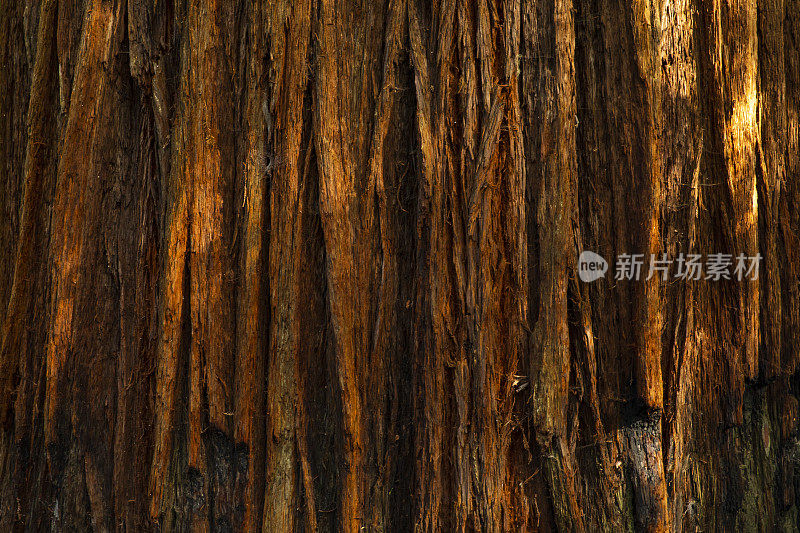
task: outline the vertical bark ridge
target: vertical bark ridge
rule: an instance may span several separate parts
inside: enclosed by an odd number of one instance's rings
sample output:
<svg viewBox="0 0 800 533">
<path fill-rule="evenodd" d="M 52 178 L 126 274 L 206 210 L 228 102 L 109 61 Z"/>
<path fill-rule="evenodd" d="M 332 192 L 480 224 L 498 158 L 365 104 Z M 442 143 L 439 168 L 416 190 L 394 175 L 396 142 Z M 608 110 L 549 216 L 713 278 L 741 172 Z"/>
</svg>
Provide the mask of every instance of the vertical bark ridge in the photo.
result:
<svg viewBox="0 0 800 533">
<path fill-rule="evenodd" d="M 15 270 L 15 249 L 18 244 L 21 230 L 22 200 L 25 185 L 24 176 L 24 165 L 28 131 L 26 124 L 31 87 L 31 74 L 36 66 L 28 63 L 35 58 L 29 56 L 25 48 L 26 33 L 23 28 L 24 14 L 24 5 L 17 3 L 4 6 L 2 33 L 0 37 L 0 54 L 6 59 L 0 67 L 1 82 L 0 89 L 0 114 L 4 121 L 0 136 L 0 167 L 7 177 L 3 187 L 0 191 L 0 246 L 9 252 L 0 264 L 0 318 L 4 318 L 10 298 Z"/>
<path fill-rule="evenodd" d="M 390 249 L 382 249 L 380 199 L 383 175 L 384 144 L 391 112 L 405 2 L 399 0 L 382 7 L 372 6 L 363 11 L 335 2 L 321 2 L 319 14 L 319 47 L 333 52 L 319 55 L 315 93 L 315 140 L 320 182 L 320 210 L 329 262 L 327 272 L 330 312 L 334 329 L 338 383 L 342 394 L 343 426 L 341 496 L 341 527 L 347 531 L 355 531 L 362 527 L 384 528 L 387 501 L 382 489 L 384 482 L 377 465 L 385 462 L 382 452 L 385 443 L 386 387 L 383 376 L 387 363 L 384 310 L 393 307 L 395 295 L 386 292 L 392 286 L 384 284 L 394 267 Z M 368 26 L 381 30 L 364 35 L 360 29 Z M 367 134 L 360 137 L 354 133 L 360 128 L 367 128 Z"/>
<path fill-rule="evenodd" d="M 785 158 L 787 133 L 787 108 L 784 104 L 786 96 L 784 33 L 784 1 L 763 2 L 758 18 L 759 101 L 758 118 L 759 137 L 757 141 L 755 166 L 758 208 L 758 226 L 759 250 L 764 258 L 764 274 L 761 282 L 762 288 L 760 292 L 761 324 L 759 354 L 759 376 L 764 379 L 773 379 L 780 374 L 782 346 L 781 331 L 782 314 L 781 285 L 778 250 L 779 206 L 782 185 L 786 180 Z"/>
<path fill-rule="evenodd" d="M 264 505 L 264 530 L 289 531 L 297 529 L 295 512 L 300 502 L 300 490 L 297 484 L 298 475 L 297 438 L 298 416 L 297 405 L 304 400 L 298 393 L 301 347 L 301 320 L 303 311 L 297 301 L 301 285 L 300 272 L 302 256 L 306 250 L 305 236 L 302 230 L 303 215 L 309 208 L 303 178 L 309 172 L 310 126 L 306 121 L 305 96 L 309 81 L 306 63 L 310 57 L 310 43 L 314 12 L 312 2 L 276 3 L 269 14 L 271 64 L 270 79 L 272 89 L 269 102 L 264 110 L 269 150 L 264 159 L 270 179 L 270 236 L 269 247 L 270 305 L 270 331 L 267 388 L 267 442 L 266 487 Z"/>
<path fill-rule="evenodd" d="M 800 234 L 796 228 L 800 227 L 800 211 L 796 207 L 800 201 L 800 117 L 800 4 L 795 0 L 787 0 L 784 6 L 784 59 L 786 87 L 786 114 L 785 181 L 781 185 L 781 197 L 779 205 L 781 220 L 780 242 L 783 248 L 783 279 L 781 285 L 783 310 L 782 317 L 783 330 L 782 359 L 784 371 L 791 374 L 795 373 L 798 367 L 800 348 L 800 289 L 794 281 L 800 274 Z"/>
<path fill-rule="evenodd" d="M 0 362 L 3 382 L 2 397 L 2 452 L 4 456 L 2 467 L 4 479 L 9 480 L 2 490 L 3 508 L 17 508 L 17 513 L 2 512 L 0 527 L 34 528 L 44 526 L 43 510 L 50 502 L 51 494 L 44 483 L 45 461 L 42 453 L 43 437 L 41 398 L 42 376 L 46 361 L 42 348 L 47 334 L 48 290 L 50 273 L 48 268 L 49 212 L 44 206 L 51 205 L 56 174 L 57 130 L 51 119 L 57 106 L 57 74 L 53 66 L 56 55 L 55 31 L 57 10 L 57 2 L 43 2 L 39 7 L 36 48 L 31 76 L 31 93 L 27 103 L 26 122 L 27 145 L 23 164 L 24 184 L 20 216 L 19 245 L 15 248 L 12 283 L 0 341 Z M 3 149 L 10 150 L 13 144 L 4 134 Z"/>
<path fill-rule="evenodd" d="M 531 420 L 537 441 L 545 451 L 545 467 L 557 522 L 562 529 L 582 528 L 583 520 L 577 504 L 573 455 L 566 437 L 567 411 L 570 359 L 567 323 L 567 286 L 572 252 L 570 246 L 570 207 L 572 203 L 575 166 L 575 82 L 572 61 L 575 45 L 571 2 L 553 2 L 539 7 L 526 2 L 523 30 L 526 46 L 523 81 L 528 107 L 525 128 L 527 159 L 528 233 L 529 302 L 531 331 L 530 346 Z"/>
<path fill-rule="evenodd" d="M 757 211 L 758 199 L 755 178 L 755 154 L 758 129 L 757 54 L 756 15 L 754 5 L 724 5 L 715 3 L 703 7 L 703 37 L 708 46 L 708 53 L 700 58 L 701 76 L 705 110 L 709 121 L 706 127 L 703 175 L 706 179 L 700 191 L 701 213 L 700 228 L 709 227 L 717 217 L 733 222 L 720 234 L 708 232 L 707 241 L 699 243 L 704 249 L 723 248 L 727 253 L 753 255 L 757 254 Z M 758 326 L 758 304 L 759 282 L 733 285 L 728 283 L 709 285 L 699 295 L 700 301 L 720 298 L 716 303 L 708 302 L 713 311 L 712 316 L 721 320 L 720 328 L 708 325 L 716 331 L 732 330 L 736 332 L 733 339 L 718 343 L 731 351 L 726 355 L 712 355 L 714 362 L 721 364 L 722 376 L 726 378 L 727 404 L 723 411 L 726 423 L 739 424 L 742 420 L 742 398 L 746 379 L 755 379 L 758 369 L 755 342 Z M 727 305 L 735 305 L 739 311 L 732 313 L 724 310 Z"/>
<path fill-rule="evenodd" d="M 159 309 L 158 313 L 159 329 L 156 353 L 156 364 L 154 410 L 155 414 L 154 428 L 155 439 L 150 478 L 150 518 L 168 525 L 174 524 L 175 493 L 172 483 L 179 466 L 176 459 L 183 445 L 183 437 L 178 430 L 183 430 L 185 426 L 184 406 L 178 407 L 179 397 L 184 389 L 186 358 L 186 330 L 188 322 L 186 311 L 188 269 L 190 188 L 183 183 L 183 176 L 188 173 L 188 114 L 191 109 L 187 100 L 188 90 L 186 76 L 181 76 L 177 85 L 175 118 L 177 125 L 168 145 L 162 131 L 159 135 L 162 152 L 169 150 L 169 155 L 162 154 L 160 168 L 163 178 L 164 231 L 163 242 L 164 256 L 161 265 Z M 157 124 L 162 121 L 158 117 L 164 113 L 156 109 L 170 104 L 161 100 L 167 95 L 156 73 L 153 84 L 154 113 Z M 186 51 L 184 47 L 179 54 L 181 72 L 185 71 Z"/>
<path fill-rule="evenodd" d="M 534 13 L 528 5 L 529 15 L 525 29 L 527 42 L 531 48 L 530 67 L 524 82 L 530 108 L 526 132 L 528 139 L 528 180 L 531 199 L 530 216 L 536 230 L 529 237 L 529 264 L 531 280 L 531 374 L 533 423 L 544 441 L 564 434 L 566 427 L 566 413 L 561 406 L 566 405 L 570 363 L 567 321 L 567 295 L 568 273 L 573 257 L 570 212 L 572 202 L 575 167 L 575 82 L 571 59 L 574 54 L 573 26 L 570 2 L 555 2 Z"/>
<path fill-rule="evenodd" d="M 154 440 L 150 431 L 150 422 L 153 416 L 152 405 L 153 382 L 151 378 L 155 368 L 155 352 L 158 322 L 155 303 L 158 293 L 159 243 L 158 208 L 160 189 L 158 182 L 158 159 L 152 115 L 146 110 L 138 120 L 139 135 L 130 139 L 138 141 L 138 151 L 135 143 L 122 144 L 124 152 L 134 155 L 124 179 L 119 181 L 120 201 L 126 207 L 119 209 L 116 225 L 120 229 L 116 251 L 116 273 L 119 280 L 120 336 L 117 366 L 117 400 L 114 439 L 114 456 L 122 459 L 114 468 L 114 503 L 118 524 L 132 529 L 145 528 L 148 505 L 145 495 L 148 490 L 148 480 L 139 466 L 142 457 L 152 457 Z"/>
<path fill-rule="evenodd" d="M 189 28 L 187 72 L 190 104 L 193 110 L 191 136 L 193 143 L 187 182 L 192 189 L 190 209 L 189 236 L 191 355 L 188 469 L 197 471 L 205 486 L 204 507 L 199 514 L 200 528 L 228 527 L 231 522 L 231 476 L 233 471 L 232 426 L 234 411 L 235 290 L 234 267 L 234 185 L 236 177 L 235 147 L 233 138 L 235 89 L 233 76 L 238 63 L 231 42 L 236 35 L 229 4 L 210 2 L 204 7 L 190 5 L 188 15 Z M 229 98 L 221 99 L 220 94 L 229 94 Z"/>
<path fill-rule="evenodd" d="M 750 473 L 754 449 L 740 443 L 750 431 L 765 432 L 767 421 L 757 416 L 758 395 L 747 384 L 758 376 L 757 342 L 759 327 L 758 309 L 760 280 L 739 282 L 696 282 L 692 290 L 692 305 L 697 308 L 693 329 L 695 333 L 686 352 L 690 357 L 683 362 L 697 367 L 692 375 L 695 382 L 688 392 L 688 404 L 714 406 L 712 410 L 689 407 L 693 427 L 702 428 L 688 438 L 691 448 L 711 456 L 706 464 L 689 457 L 689 487 L 685 496 L 686 506 L 698 505 L 701 520 L 708 520 L 725 529 L 743 526 L 741 509 L 754 504 L 756 487 Z M 697 34 L 703 53 L 698 54 L 698 84 L 701 107 L 705 118 L 698 184 L 696 229 L 698 253 L 726 253 L 753 256 L 758 252 L 758 201 L 756 174 L 756 152 L 758 137 L 758 59 L 757 18 L 754 4 L 735 4 L 712 2 L 700 6 Z M 702 431 L 719 432 L 717 442 L 708 442 Z M 724 228 L 711 229 L 719 219 L 728 221 Z"/>
<path fill-rule="evenodd" d="M 9 249 L 13 249 L 13 267 L 8 305 L 4 306 L 1 357 L 3 387 L 2 408 L 2 422 L 7 427 L 13 423 L 16 387 L 20 378 L 20 366 L 26 358 L 26 338 L 28 333 L 24 327 L 34 309 L 30 308 L 36 299 L 33 283 L 41 266 L 46 260 L 43 253 L 46 248 L 43 237 L 45 222 L 43 214 L 43 207 L 51 194 L 54 172 L 55 130 L 49 122 L 52 111 L 52 93 L 55 77 L 51 64 L 54 57 L 54 44 L 51 39 L 43 38 L 37 52 L 32 81 L 34 84 L 27 113 L 27 134 L 30 145 L 26 152 L 23 168 L 24 186 L 20 218 L 19 247 L 14 247 L 8 242 Z M 55 6 L 48 2 L 42 5 L 42 24 L 39 32 L 45 35 L 54 28 L 55 20 Z M 11 142 L 3 142 L 4 147 L 12 146 Z"/>
<path fill-rule="evenodd" d="M 520 6 L 515 3 L 445 3 L 428 15 L 417 5 L 410 6 L 410 36 L 418 105 L 418 130 L 424 179 L 420 188 L 431 207 L 421 207 L 421 213 L 432 215 L 421 241 L 428 243 L 430 262 L 426 299 L 431 307 L 430 322 L 420 321 L 419 327 L 432 329 L 418 334 L 434 345 L 421 362 L 424 422 L 417 446 L 430 456 L 421 465 L 420 481 L 424 484 L 416 528 L 446 527 L 461 529 L 501 528 L 512 516 L 505 486 L 507 458 L 511 441 L 513 401 L 511 376 L 517 371 L 521 345 L 518 341 L 524 315 L 524 243 L 515 231 L 524 225 L 525 214 L 519 203 L 525 184 L 516 87 L 519 42 Z M 451 420 L 459 428 L 454 438 L 446 438 L 436 427 Z M 422 52 L 426 38 L 438 43 L 433 64 Z M 451 508 L 441 508 L 437 491 L 447 495 L 452 489 L 454 500 Z"/>
<path fill-rule="evenodd" d="M 697 221 L 700 171 L 704 136 L 700 113 L 698 89 L 698 63 L 693 51 L 697 21 L 694 13 L 698 5 L 692 0 L 677 0 L 665 3 L 661 11 L 663 36 L 660 43 L 660 65 L 663 80 L 661 97 L 663 114 L 661 132 L 663 186 L 662 227 L 663 251 L 673 258 L 697 251 Z M 667 490 L 670 501 L 670 519 L 675 530 L 685 523 L 689 528 L 692 520 L 685 506 L 691 501 L 686 488 L 689 483 L 687 451 L 692 447 L 688 423 L 691 417 L 688 406 L 693 368 L 691 333 L 695 318 L 695 307 L 691 304 L 694 284 L 681 281 L 664 285 L 664 311 L 662 343 L 662 367 L 664 371 L 664 398 L 662 443 Z"/>
<path fill-rule="evenodd" d="M 269 184 L 266 165 L 267 151 L 267 120 L 268 102 L 266 96 L 268 73 L 262 68 L 268 45 L 267 11 L 261 4 L 251 6 L 248 14 L 251 24 L 247 38 L 247 79 L 244 128 L 246 133 L 244 160 L 242 203 L 243 219 L 242 226 L 240 270 L 242 276 L 237 297 L 237 336 L 236 340 L 234 437 L 237 444 L 235 460 L 239 469 L 239 454 L 246 454 L 247 468 L 242 480 L 237 480 L 237 488 L 244 485 L 233 497 L 239 500 L 243 512 L 238 527 L 249 532 L 258 530 L 262 520 L 265 479 L 264 474 L 264 441 L 266 425 L 265 406 L 265 366 L 268 338 L 268 307 L 269 277 L 262 274 L 268 269 L 268 196 Z"/>
<path fill-rule="evenodd" d="M 433 77 L 431 72 L 437 65 L 430 65 L 426 51 L 428 42 L 435 43 L 435 53 L 438 58 L 450 45 L 452 38 L 451 30 L 454 5 L 451 1 L 442 4 L 441 35 L 437 35 L 434 28 L 429 28 L 427 15 L 420 3 L 412 0 L 408 6 L 410 58 L 413 70 L 416 99 L 416 132 L 419 151 L 420 181 L 418 203 L 417 238 L 419 250 L 417 256 L 420 261 L 420 278 L 417 283 L 414 324 L 415 348 L 419 355 L 415 367 L 414 391 L 416 432 L 415 437 L 416 462 L 414 530 L 419 531 L 435 530 L 445 516 L 442 507 L 442 496 L 452 494 L 445 484 L 443 468 L 442 430 L 444 423 L 443 403 L 439 399 L 444 397 L 444 362 L 441 356 L 441 335 L 437 337 L 436 332 L 442 332 L 443 314 L 437 300 L 440 296 L 435 281 L 438 271 L 436 258 L 441 256 L 437 221 L 434 217 L 436 210 L 441 208 L 441 192 L 439 187 L 438 160 L 441 147 L 435 134 L 439 125 L 434 119 L 434 110 L 441 107 L 441 76 Z M 449 268 L 450 262 L 446 261 L 442 264 Z M 463 432 L 459 428 L 459 439 Z"/>
<path fill-rule="evenodd" d="M 60 527 L 83 527 L 108 528 L 112 523 L 111 491 L 113 467 L 113 415 L 116 399 L 115 364 L 113 360 L 119 341 L 117 280 L 109 264 L 114 243 L 107 240 L 101 226 L 101 213 L 108 212 L 107 196 L 102 184 L 112 175 L 118 162 L 113 139 L 102 132 L 114 129 L 116 117 L 109 111 L 118 105 L 116 79 L 112 72 L 121 38 L 122 19 L 119 5 L 91 5 L 85 12 L 85 33 L 78 50 L 70 108 L 82 110 L 83 115 L 71 114 L 66 124 L 61 148 L 53 210 L 51 326 L 47 347 L 45 439 L 50 477 L 61 492 L 54 505 L 65 510 Z"/>
<path fill-rule="evenodd" d="M 384 161 L 396 161 L 401 152 L 400 143 L 390 137 L 391 122 L 397 119 L 396 96 L 399 90 L 400 51 L 404 41 L 407 17 L 405 0 L 395 0 L 388 3 L 382 62 L 382 79 L 376 105 L 376 113 L 369 156 L 367 194 L 374 190 L 374 209 L 378 211 L 376 230 L 380 237 L 380 252 L 374 252 L 381 268 L 374 274 L 379 277 L 371 344 L 368 348 L 364 370 L 367 391 L 378 391 L 367 395 L 368 409 L 367 432 L 374 436 L 374 443 L 368 448 L 367 469 L 376 473 L 374 482 L 368 480 L 366 495 L 367 524 L 380 532 L 389 529 L 389 502 L 391 471 L 389 452 L 396 423 L 392 422 L 397 406 L 389 403 L 396 394 L 399 376 L 392 370 L 396 365 L 395 348 L 401 341 L 396 320 L 396 309 L 398 298 L 398 233 L 395 221 L 398 215 L 396 200 L 399 190 L 395 169 L 384 167 Z"/>
</svg>

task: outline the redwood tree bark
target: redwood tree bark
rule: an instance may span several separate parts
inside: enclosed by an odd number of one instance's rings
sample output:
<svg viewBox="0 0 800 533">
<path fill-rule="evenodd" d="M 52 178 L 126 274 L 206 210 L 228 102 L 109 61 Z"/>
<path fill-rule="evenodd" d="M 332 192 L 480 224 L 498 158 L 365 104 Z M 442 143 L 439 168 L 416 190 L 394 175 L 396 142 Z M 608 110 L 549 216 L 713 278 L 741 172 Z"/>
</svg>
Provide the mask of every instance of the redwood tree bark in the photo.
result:
<svg viewBox="0 0 800 533">
<path fill-rule="evenodd" d="M 139 0 L 0 0 L 0 530 L 329 531 L 798 531 L 800 522 L 800 0 L 380 0 L 209 1 Z M 758 280 L 615 280 L 613 270 L 591 284 L 578 279 L 578 255 L 586 249 L 612 260 L 620 254 L 761 254 Z"/>
</svg>

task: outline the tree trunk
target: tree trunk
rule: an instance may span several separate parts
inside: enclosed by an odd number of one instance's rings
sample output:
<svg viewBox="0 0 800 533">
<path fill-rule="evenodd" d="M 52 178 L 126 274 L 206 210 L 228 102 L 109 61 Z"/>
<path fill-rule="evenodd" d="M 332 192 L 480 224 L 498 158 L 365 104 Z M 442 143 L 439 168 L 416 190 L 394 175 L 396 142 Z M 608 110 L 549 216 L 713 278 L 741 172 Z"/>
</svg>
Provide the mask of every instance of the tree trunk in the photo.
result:
<svg viewBox="0 0 800 533">
<path fill-rule="evenodd" d="M 422 0 L 345 1 L 0 0 L 0 530 L 330 531 L 799 531 L 800 514 L 800 0 Z M 621 254 L 762 256 L 758 279 L 615 279 L 613 259 Z M 605 277 L 587 284 L 578 276 L 578 256 L 588 249 L 613 262 Z"/>
</svg>

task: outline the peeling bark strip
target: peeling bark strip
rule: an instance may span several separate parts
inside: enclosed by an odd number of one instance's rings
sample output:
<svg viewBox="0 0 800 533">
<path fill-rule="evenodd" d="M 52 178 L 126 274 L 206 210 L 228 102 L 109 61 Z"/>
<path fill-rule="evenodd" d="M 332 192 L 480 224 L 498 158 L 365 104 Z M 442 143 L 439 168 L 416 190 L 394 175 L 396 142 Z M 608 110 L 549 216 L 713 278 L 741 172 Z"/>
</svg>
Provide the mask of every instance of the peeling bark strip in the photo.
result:
<svg viewBox="0 0 800 533">
<path fill-rule="evenodd" d="M 0 363 L 0 530 L 328 531 L 596 531 L 795 530 L 798 525 L 800 286 L 800 5 L 797 0 L 539 0 L 239 1 L 44 0 L 0 5 Z M 614 271 L 588 285 L 577 278 L 574 264 L 585 249 L 611 259 L 622 253 L 762 255 L 758 281 L 614 281 Z"/>
</svg>

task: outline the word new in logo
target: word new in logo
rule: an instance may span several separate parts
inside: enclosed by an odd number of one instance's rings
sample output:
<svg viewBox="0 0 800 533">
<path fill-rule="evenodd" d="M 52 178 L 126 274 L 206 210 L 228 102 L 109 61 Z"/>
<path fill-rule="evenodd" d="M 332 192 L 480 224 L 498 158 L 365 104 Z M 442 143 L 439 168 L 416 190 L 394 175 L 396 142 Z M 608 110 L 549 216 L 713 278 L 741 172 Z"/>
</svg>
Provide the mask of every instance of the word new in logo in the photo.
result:
<svg viewBox="0 0 800 533">
<path fill-rule="evenodd" d="M 582 251 L 579 257 L 578 266 L 578 274 L 581 281 L 589 283 L 604 277 L 608 269 L 608 263 L 603 257 L 591 251 Z"/>
</svg>

